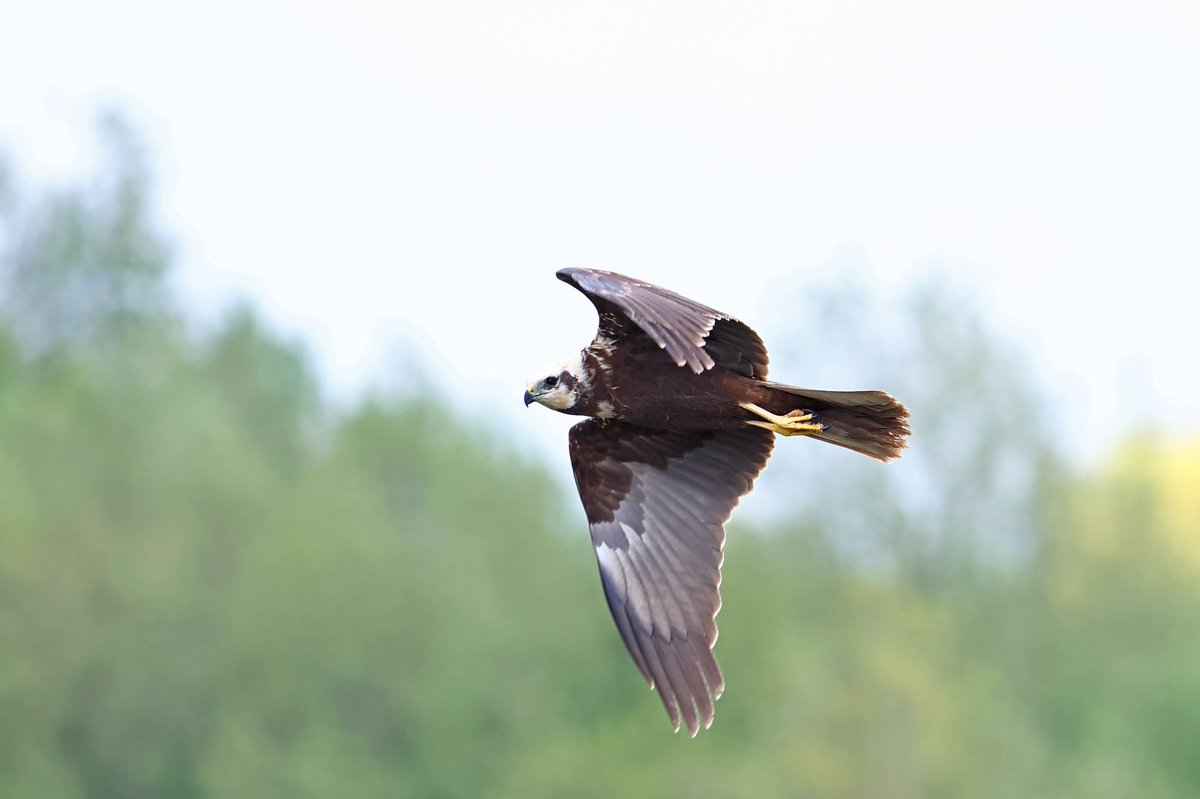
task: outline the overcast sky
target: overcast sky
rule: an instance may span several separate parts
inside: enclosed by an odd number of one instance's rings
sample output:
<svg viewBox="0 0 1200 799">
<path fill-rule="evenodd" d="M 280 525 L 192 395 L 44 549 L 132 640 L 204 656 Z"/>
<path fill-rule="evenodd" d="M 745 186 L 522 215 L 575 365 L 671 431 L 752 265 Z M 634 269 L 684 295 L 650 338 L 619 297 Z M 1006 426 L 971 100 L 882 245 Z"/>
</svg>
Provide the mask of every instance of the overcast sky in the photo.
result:
<svg viewBox="0 0 1200 799">
<path fill-rule="evenodd" d="M 590 305 L 552 277 L 560 266 L 588 264 L 659 282 L 748 320 L 779 318 L 772 280 L 802 281 L 847 245 L 862 251 L 883 291 L 899 291 L 935 258 L 978 294 L 992 320 L 1029 348 L 1034 370 L 1081 405 L 1068 437 L 1086 456 L 1100 451 L 1131 424 L 1157 418 L 1177 431 L 1196 431 L 1200 408 L 1197 304 L 1200 261 L 1200 8 L 1193 2 L 1096 3 L 580 2 L 236 3 L 62 2 L 14 3 L 0 15 L 0 139 L 27 178 L 67 178 L 89 164 L 90 121 L 98 107 L 120 105 L 144 132 L 157 168 L 166 224 L 182 244 L 181 289 L 209 316 L 236 296 L 251 295 L 276 325 L 305 338 L 331 384 L 345 395 L 381 378 L 395 382 L 396 342 L 417 342 L 448 397 L 482 390 L 517 409 L 524 379 L 544 363 L 579 349 L 595 329 Z M 514 422 L 535 435 L 560 435 L 561 425 L 531 411 Z M 769 342 L 788 333 L 777 325 L 761 330 Z"/>
</svg>

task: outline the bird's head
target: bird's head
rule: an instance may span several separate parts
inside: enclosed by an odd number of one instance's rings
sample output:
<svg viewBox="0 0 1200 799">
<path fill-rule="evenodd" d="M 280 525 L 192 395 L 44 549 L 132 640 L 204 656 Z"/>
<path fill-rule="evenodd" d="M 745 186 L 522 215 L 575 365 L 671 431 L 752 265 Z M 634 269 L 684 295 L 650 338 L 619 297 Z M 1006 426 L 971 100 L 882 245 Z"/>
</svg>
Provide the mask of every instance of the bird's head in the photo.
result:
<svg viewBox="0 0 1200 799">
<path fill-rule="evenodd" d="M 536 402 L 554 410 L 569 411 L 579 402 L 581 390 L 588 382 L 581 357 L 577 356 L 540 372 L 535 378 L 529 381 L 524 396 L 526 406 Z"/>
</svg>

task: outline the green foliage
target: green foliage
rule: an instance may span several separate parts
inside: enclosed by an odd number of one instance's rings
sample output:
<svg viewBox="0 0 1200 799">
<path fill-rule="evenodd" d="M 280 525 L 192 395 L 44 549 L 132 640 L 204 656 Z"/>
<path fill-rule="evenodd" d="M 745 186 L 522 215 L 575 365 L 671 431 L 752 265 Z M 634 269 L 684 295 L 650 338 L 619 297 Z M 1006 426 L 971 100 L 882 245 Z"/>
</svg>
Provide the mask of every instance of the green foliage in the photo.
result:
<svg viewBox="0 0 1200 799">
<path fill-rule="evenodd" d="M 119 117 L 109 115 L 101 120 L 100 137 L 110 167 L 85 186 L 48 192 L 30 203 L 4 202 L 6 178 L 0 169 L 0 229 L 3 233 L 4 259 L 0 266 L 6 310 L 13 329 L 27 349 L 41 353 L 66 344 L 119 347 L 123 336 L 146 336 L 150 331 L 141 325 L 171 314 L 164 277 L 169 265 L 170 250 L 164 239 L 147 226 L 148 206 L 147 169 L 135 139 Z"/>
<path fill-rule="evenodd" d="M 341 414 L 329 409 L 302 348 L 269 332 L 249 308 L 234 309 L 210 336 L 190 336 L 165 287 L 170 251 L 148 217 L 146 170 L 130 137 L 111 123 L 109 168 L 87 187 L 36 196 L 0 176 L 0 590 L 0 794 L 13 797 L 432 796 L 1190 797 L 1200 793 L 1200 588 L 1200 560 L 1179 553 L 1200 537 L 1186 486 L 1145 465 L 1162 461 L 1154 450 L 1082 479 L 1057 469 L 1043 429 L 1010 426 L 1035 400 L 1016 359 L 937 291 L 914 294 L 904 343 L 920 374 L 898 389 L 917 409 L 915 459 L 935 501 L 912 503 L 919 484 L 877 482 L 879 469 L 852 467 L 826 507 L 810 507 L 756 530 L 734 524 L 728 545 L 720 656 L 729 684 L 714 727 L 695 740 L 672 736 L 657 701 L 634 671 L 607 616 L 579 509 L 538 466 L 505 441 L 417 400 L 372 395 Z M 844 529 L 875 525 L 858 551 L 842 545 Z M 996 530 L 978 507 L 995 512 L 1008 499 Z M 896 568 L 882 568 L 863 551 L 883 552 Z M 1177 513 L 1162 492 L 1186 497 Z"/>
</svg>

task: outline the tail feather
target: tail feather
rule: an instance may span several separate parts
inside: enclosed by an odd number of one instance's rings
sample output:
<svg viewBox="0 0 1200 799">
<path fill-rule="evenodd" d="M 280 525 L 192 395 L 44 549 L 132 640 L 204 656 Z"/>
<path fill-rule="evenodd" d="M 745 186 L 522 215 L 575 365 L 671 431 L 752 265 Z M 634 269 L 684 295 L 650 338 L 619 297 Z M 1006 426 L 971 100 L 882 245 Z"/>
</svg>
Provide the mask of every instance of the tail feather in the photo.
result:
<svg viewBox="0 0 1200 799">
<path fill-rule="evenodd" d="M 761 385 L 807 400 L 801 407 L 814 413 L 814 421 L 824 425 L 824 430 L 812 437 L 885 461 L 898 457 L 906 445 L 906 439 L 911 433 L 908 410 L 892 396 L 882 391 L 826 391 L 801 388 L 764 381 Z"/>
</svg>

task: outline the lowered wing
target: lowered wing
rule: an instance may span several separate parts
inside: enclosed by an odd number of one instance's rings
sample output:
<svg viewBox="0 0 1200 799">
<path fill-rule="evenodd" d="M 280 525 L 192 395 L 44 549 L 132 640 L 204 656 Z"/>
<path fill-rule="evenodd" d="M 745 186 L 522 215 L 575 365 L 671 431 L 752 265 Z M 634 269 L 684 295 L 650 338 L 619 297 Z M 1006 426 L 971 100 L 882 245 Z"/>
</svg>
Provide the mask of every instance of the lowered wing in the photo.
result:
<svg viewBox="0 0 1200 799">
<path fill-rule="evenodd" d="M 741 496 L 747 493 L 770 455 L 775 435 L 756 427 L 719 431 L 672 431 L 644 428 L 617 421 L 590 419 L 570 430 L 570 453 L 578 490 L 585 510 L 608 604 L 626 647 L 645 679 L 656 689 L 676 731 L 682 720 L 693 737 L 701 725 L 709 726 L 725 682 L 711 650 L 717 638 L 715 616 L 720 607 L 719 586 L 725 536 L 724 525 Z"/>
</svg>

